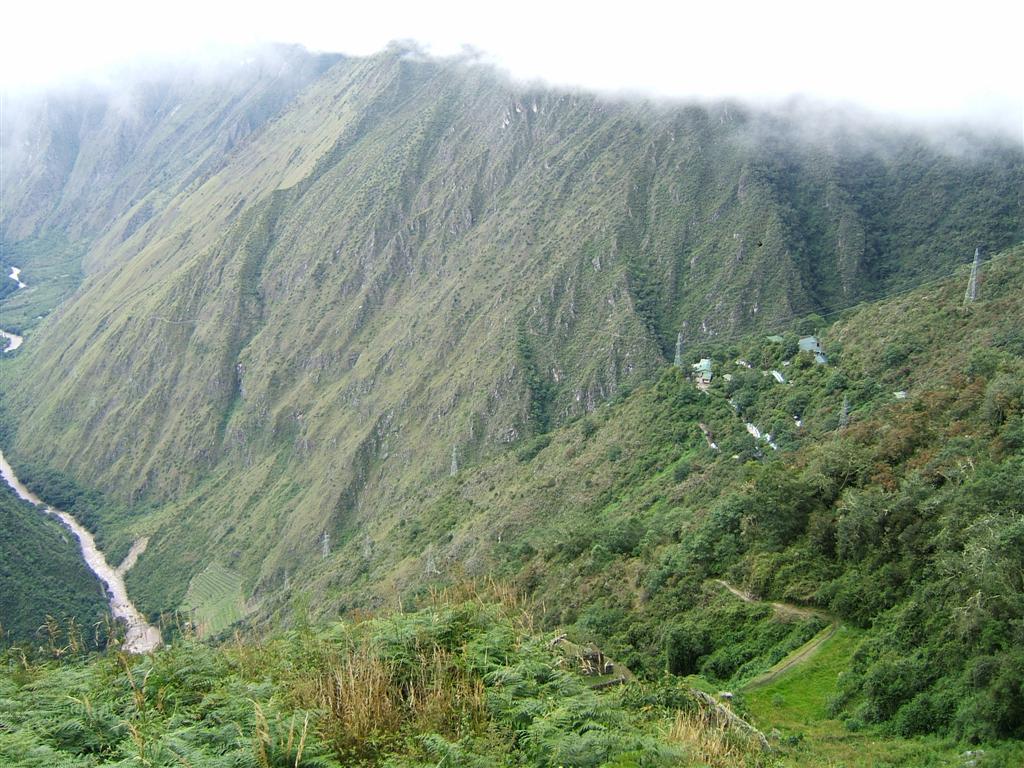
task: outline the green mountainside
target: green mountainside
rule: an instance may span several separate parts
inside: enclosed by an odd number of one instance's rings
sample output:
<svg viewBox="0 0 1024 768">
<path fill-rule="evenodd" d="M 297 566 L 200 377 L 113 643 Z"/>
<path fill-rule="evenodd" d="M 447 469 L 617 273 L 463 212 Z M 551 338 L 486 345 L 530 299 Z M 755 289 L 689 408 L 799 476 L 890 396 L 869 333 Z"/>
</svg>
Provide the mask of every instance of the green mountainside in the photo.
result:
<svg viewBox="0 0 1024 768">
<path fill-rule="evenodd" d="M 39 94 L 6 94 L 3 130 L 5 188 L 2 215 L 5 243 L 13 244 L 56 232 L 71 240 L 91 239 L 112 231 L 119 241 L 128 240 L 174 197 L 220 172 L 234 149 L 246 143 L 286 107 L 300 91 L 337 60 L 338 56 L 313 56 L 300 49 L 281 46 L 256 50 L 243 61 L 212 68 L 199 65 L 160 69 L 103 85 L 72 86 Z"/>
<path fill-rule="evenodd" d="M 133 509 L 157 508 L 163 514 L 112 523 L 100 535 L 115 537 L 133 524 L 159 536 L 151 560 L 193 576 L 215 559 L 246 577 L 249 595 L 266 592 L 319 556 L 323 533 L 339 542 L 386 511 L 406 507 L 421 486 L 466 466 L 585 413 L 653 375 L 671 356 L 679 333 L 685 346 L 852 303 L 948 270 L 984 241 L 994 248 L 1019 240 L 1024 156 L 1014 147 L 967 136 L 956 154 L 909 133 L 829 128 L 814 142 L 801 121 L 727 105 L 676 108 L 508 85 L 485 68 L 419 59 L 398 48 L 368 59 L 342 59 L 314 78 L 318 63 L 298 58 L 287 86 L 265 84 L 263 69 L 240 81 L 225 122 L 189 122 L 191 153 L 158 170 L 144 164 L 176 130 L 182 110 L 208 113 L 209 90 L 184 97 L 180 86 L 131 118 L 147 126 L 133 155 L 104 152 L 110 164 L 93 161 L 84 142 L 69 174 L 54 174 L 61 202 L 46 216 L 29 215 L 35 177 L 12 177 L 12 205 L 4 207 L 4 241 L 68 234 L 85 243 L 84 281 L 3 369 L 3 413 L 13 437 L 6 448 L 21 468 L 53 468 Z M 107 168 L 122 208 L 113 215 L 71 181 Z M 106 227 L 61 229 L 65 209 L 87 221 L 108 215 Z M 181 598 L 188 580 L 175 580 L 153 606 L 168 607 Z M 211 545 L 185 550 L 173 542 L 200 532 Z M 222 143 L 239 119 L 252 130 L 232 146 Z"/>
<path fill-rule="evenodd" d="M 258 610 L 294 625 L 260 640 L 249 630 L 220 646 L 196 644 L 181 616 L 168 618 L 173 648 L 133 662 L 113 654 L 62 663 L 10 655 L 0 682 L 9 713 L 0 732 L 0 754 L 85 765 L 144 757 L 157 766 L 196 760 L 217 764 L 467 765 L 956 765 L 1011 766 L 1021 758 L 1024 591 L 1021 583 L 1024 456 L 1024 249 L 1017 247 L 982 264 L 981 298 L 964 306 L 967 271 L 888 300 L 863 305 L 818 330 L 829 363 L 798 350 L 797 334 L 750 335 L 706 345 L 715 376 L 706 393 L 676 367 L 595 412 L 426 488 L 407 514 L 379 520 L 316 564 L 310 576 L 265 597 Z M 594 693 L 591 681 L 555 650 L 563 636 L 599 647 L 640 679 Z M 210 616 L 222 606 L 231 574 L 212 566 L 193 580 L 189 596 Z M 731 691 L 730 709 L 768 735 L 769 753 L 740 721 L 723 721 L 700 692 Z M 476 578 L 517 584 L 517 591 L 495 586 L 438 599 L 445 586 Z M 365 617 L 343 625 L 310 625 L 309 609 Z M 769 426 L 777 449 L 746 431 L 746 422 Z M 85 715 L 66 702 L 95 702 Z M 357 717 L 372 702 L 375 721 Z M 131 584 L 144 597 L 148 580 Z M 296 744 L 309 744 L 304 764 Z M 402 605 L 428 608 L 404 615 Z"/>
<path fill-rule="evenodd" d="M 314 568 L 303 587 L 337 610 L 378 609 L 453 579 L 498 575 L 534 596 L 546 626 L 569 626 L 639 672 L 697 674 L 722 686 L 741 687 L 834 620 L 869 629 L 831 707 L 851 723 L 885 723 L 903 735 L 950 730 L 971 739 L 1024 736 L 1021 659 L 1024 586 L 1021 582 L 1024 456 L 1024 251 L 1017 247 L 984 265 L 983 299 L 963 307 L 966 272 L 887 301 L 865 305 L 820 330 L 830 361 L 821 366 L 787 334 L 777 343 L 758 335 L 706 346 L 717 375 L 707 393 L 700 392 L 683 372 L 670 367 L 655 381 L 575 422 L 423 489 L 407 509 L 379 515 Z M 789 608 L 739 601 L 717 579 Z M 263 601 L 262 612 L 287 611 L 285 595 Z M 778 450 L 747 432 L 748 421 L 770 435 Z"/>
<path fill-rule="evenodd" d="M 737 685 L 763 665 L 749 629 L 733 638 L 718 595 L 703 580 L 720 575 L 758 595 L 818 607 L 873 632 L 860 649 L 834 708 L 856 721 L 887 722 L 904 734 L 952 729 L 969 736 L 1021 736 L 1020 618 L 1024 613 L 1019 582 L 1022 460 L 1022 407 L 1021 286 L 1024 280 L 1019 252 L 991 264 L 987 303 L 961 311 L 962 279 L 863 309 L 822 336 L 832 357 L 828 366 L 813 365 L 805 352 L 786 368 L 764 343 L 740 346 L 738 357 L 786 372 L 787 385 L 733 364 L 731 383 L 720 379 L 707 396 L 730 397 L 739 410 L 729 426 L 668 376 L 649 392 L 636 412 L 639 431 L 613 437 L 609 450 L 627 479 L 591 506 L 573 504 L 545 538 L 542 526 L 527 526 L 525 575 L 562 611 L 617 652 L 640 651 L 683 673 L 696 672 Z M 560 507 L 544 505 L 545 471 L 518 493 L 526 506 L 549 519 Z M 736 428 L 745 419 L 770 429 L 781 450 L 774 452 Z M 692 421 L 700 414 L 723 449 L 715 460 Z M 554 483 L 619 474 L 598 464 L 592 474 L 577 466 Z M 632 574 L 635 591 L 601 588 L 609 573 Z M 501 519 L 516 519 L 517 500 L 505 500 Z M 849 426 L 838 430 L 844 399 L 849 403 Z M 737 349 L 718 351 L 725 372 Z M 771 454 L 755 464 L 742 462 L 751 451 Z M 593 529 L 574 538 L 563 532 Z"/>
<path fill-rule="evenodd" d="M 119 100 L 101 94 L 20 105 L 8 119 L 27 150 L 4 169 L 10 194 L 0 210 L 4 263 L 21 266 L 27 287 L 0 296 L 0 327 L 25 333 L 25 345 L 0 362 L 0 439 L 23 482 L 88 525 L 113 563 L 143 534 L 150 544 L 126 579 L 131 596 L 172 637 L 302 626 L 279 640 L 236 639 L 234 649 L 186 643 L 135 665 L 107 658 L 30 669 L 9 653 L 0 699 L 18 702 L 17 720 L 1 721 L 0 750 L 33 744 L 127 760 L 131 743 L 145 756 L 144 719 L 164 764 L 191 753 L 230 764 L 303 764 L 291 748 L 308 714 L 317 730 L 309 764 L 659 765 L 657 759 L 760 764 L 767 759 L 742 738 L 733 760 L 692 740 L 710 723 L 689 688 L 736 692 L 733 707 L 785 747 L 781 764 L 876 764 L 875 738 L 907 765 L 950 764 L 960 740 L 990 744 L 1024 737 L 1024 527 L 1024 250 L 1024 151 L 1000 140 L 951 131 L 942 138 L 820 115 L 759 112 L 733 104 L 667 106 L 510 84 L 488 69 L 393 48 L 369 59 L 316 57 L 288 48 L 264 53 L 227 80 L 151 82 Z M 370 632 L 373 667 L 406 696 L 391 724 L 371 738 L 300 681 L 360 650 Z M 596 644 L 642 680 L 596 699 L 571 687 L 550 691 L 553 631 Z M 451 606 L 386 618 L 432 601 L 441 588 L 484 578 L 511 585 L 531 600 L 529 629 Z M 119 680 L 100 721 L 73 735 L 47 729 L 61 707 L 32 710 L 31 685 L 62 687 L 70 675 L 85 692 L 98 678 Z M 434 678 L 412 680 L 407 664 L 433 642 L 464 687 L 442 694 Z M 179 696 L 190 718 L 228 718 L 244 735 L 233 740 L 164 718 L 166 696 Z M 965 304 L 969 258 L 984 243 L 980 298 Z M 210 672 L 201 695 L 193 670 L 171 679 L 182 654 Z M 305 622 L 336 615 L 381 617 L 334 629 Z M 421 684 L 440 697 L 436 712 L 407 699 Z M 714 378 L 702 392 L 690 366 L 707 357 Z M 808 333 L 820 339 L 827 363 L 799 347 Z M 217 708 L 242 695 L 255 706 L 229 714 Z M 278 662 L 261 643 L 285 642 Z M 991 766 L 1013 750 L 992 747 Z M 538 701 L 564 697 L 557 713 Z"/>
</svg>

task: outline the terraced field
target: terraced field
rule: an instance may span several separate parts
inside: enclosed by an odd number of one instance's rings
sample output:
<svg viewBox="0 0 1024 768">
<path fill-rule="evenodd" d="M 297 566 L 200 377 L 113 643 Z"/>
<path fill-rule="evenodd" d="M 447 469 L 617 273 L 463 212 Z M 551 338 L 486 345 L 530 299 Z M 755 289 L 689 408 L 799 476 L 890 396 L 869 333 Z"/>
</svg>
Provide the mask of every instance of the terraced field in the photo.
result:
<svg viewBox="0 0 1024 768">
<path fill-rule="evenodd" d="M 242 617 L 245 612 L 241 575 L 215 562 L 191 579 L 183 604 L 183 609 L 191 614 L 200 637 L 208 637 L 221 631 Z"/>
</svg>

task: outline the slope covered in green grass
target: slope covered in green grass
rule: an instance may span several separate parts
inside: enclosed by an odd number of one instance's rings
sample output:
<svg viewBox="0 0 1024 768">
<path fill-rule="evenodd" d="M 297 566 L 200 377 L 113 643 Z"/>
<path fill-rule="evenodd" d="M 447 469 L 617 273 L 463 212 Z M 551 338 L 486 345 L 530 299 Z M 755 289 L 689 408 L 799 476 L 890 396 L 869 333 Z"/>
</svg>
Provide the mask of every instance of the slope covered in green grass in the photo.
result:
<svg viewBox="0 0 1024 768">
<path fill-rule="evenodd" d="M 60 234 L 84 249 L 82 287 L 42 323 L 0 373 L 5 449 L 20 468 L 45 470 L 107 495 L 119 512 L 98 521 L 101 536 L 123 541 L 128 528 L 153 535 L 153 544 L 135 576 L 153 610 L 178 606 L 190 579 L 215 559 L 244 576 L 247 596 L 272 596 L 287 575 L 313 572 L 325 533 L 338 547 L 415 510 L 421 489 L 445 480 L 452 465 L 472 466 L 535 438 L 656 377 L 680 338 L 688 355 L 706 342 L 759 328 L 789 327 L 797 315 L 823 313 L 944 273 L 969 257 L 978 241 L 1000 248 L 1020 239 L 1023 157 L 1018 148 L 984 136 L 953 135 L 958 151 L 909 131 L 752 110 L 733 105 L 661 105 L 509 84 L 486 68 L 390 50 L 371 58 L 329 61 L 292 51 L 272 57 L 290 76 L 259 63 L 224 88 L 174 79 L 139 89 L 135 113 L 97 108 L 100 122 L 60 118 L 61 128 L 89 128 L 73 146 L 46 120 L 36 121 L 56 169 L 48 177 L 12 174 L 2 239 L 13 246 Z M 66 103 L 58 99 L 22 113 L 53 115 Z M 225 110 L 208 110 L 222 96 Z"/>
<path fill-rule="evenodd" d="M 828 620 L 741 601 L 710 579 L 723 577 L 763 598 L 815 607 L 867 632 L 833 703 L 836 715 L 909 735 L 939 731 L 977 738 L 1018 737 L 1024 724 L 1017 699 L 1023 586 L 1015 582 L 1020 544 L 1024 348 L 1020 346 L 1024 268 L 1019 247 L 985 263 L 982 299 L 963 307 L 966 274 L 855 311 L 820 332 L 831 362 L 817 366 L 809 353 L 796 353 L 796 335 L 779 343 L 757 336 L 707 348 L 718 373 L 708 393 L 699 392 L 682 372 L 669 367 L 657 382 L 517 450 L 425 488 L 407 507 L 353 532 L 336 553 L 312 566 L 314 591 L 340 610 L 379 605 L 463 574 L 498 574 L 514 579 L 538 600 L 546 623 L 572 626 L 641 673 L 701 674 L 721 686 L 740 687 L 816 634 Z M 746 432 L 748 420 L 772 435 L 778 451 Z M 268 615 L 288 605 L 279 595 L 260 607 Z M 767 374 L 784 370 L 785 384 Z M 839 426 L 846 401 L 847 427 Z M 704 428 L 720 449 L 711 449 Z"/>
<path fill-rule="evenodd" d="M 215 635 L 241 619 L 245 610 L 240 574 L 229 571 L 216 563 L 212 563 L 206 569 L 192 578 L 183 601 L 183 609 L 189 615 L 197 633 L 201 637 Z"/>
</svg>

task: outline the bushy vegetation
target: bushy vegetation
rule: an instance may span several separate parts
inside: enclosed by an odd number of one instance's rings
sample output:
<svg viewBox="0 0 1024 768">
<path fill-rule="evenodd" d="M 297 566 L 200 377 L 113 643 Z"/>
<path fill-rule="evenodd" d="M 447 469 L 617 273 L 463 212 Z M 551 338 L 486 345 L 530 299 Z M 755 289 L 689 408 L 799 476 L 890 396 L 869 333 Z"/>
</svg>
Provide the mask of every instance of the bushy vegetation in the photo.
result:
<svg viewBox="0 0 1024 768">
<path fill-rule="evenodd" d="M 533 632 L 530 617 L 510 592 L 482 600 L 467 593 L 418 612 L 318 627 L 304 624 L 261 640 L 237 640 L 216 648 L 183 637 L 174 646 L 142 658 L 115 653 L 55 663 L 9 651 L 0 670 L 0 757 L 6 765 L 29 767 L 115 765 L 183 766 L 416 766 L 646 766 L 698 764 L 712 740 L 725 740 L 734 765 L 762 763 L 760 746 L 714 717 L 684 686 L 666 683 L 595 691 L 545 634 Z M 709 725 L 684 732 L 677 718 Z"/>
<path fill-rule="evenodd" d="M 534 597 L 540 627 L 566 627 L 581 640 L 594 641 L 646 680 L 662 680 L 665 672 L 702 685 L 740 690 L 834 622 L 860 629 L 845 641 L 842 673 L 818 716 L 838 718 L 852 730 L 905 738 L 938 733 L 983 743 L 1021 736 L 1019 629 L 1021 622 L 1020 541 L 1024 351 L 1019 343 L 1021 253 L 1013 252 L 989 263 L 986 299 L 962 308 L 960 280 L 866 307 L 819 332 L 831 359 L 825 366 L 796 350 L 796 337 L 742 339 L 709 348 L 717 377 L 704 394 L 677 368 L 580 421 L 542 435 L 499 458 L 461 471 L 418 501 L 420 511 L 375 542 L 352 538 L 320 566 L 332 581 L 309 584 L 337 609 L 371 607 L 380 584 L 391 584 L 408 604 L 428 598 L 428 588 L 469 571 L 503 573 Z M 418 660 L 417 669 L 441 665 L 458 690 L 458 722 L 479 722 L 479 681 L 488 688 L 487 672 L 464 677 L 430 654 Z M 381 711 L 393 726 L 383 751 L 344 759 L 379 759 L 426 725 Z M 293 704 L 295 711 L 354 711 L 317 690 Z M 450 719 L 435 744 L 480 744 L 483 732 L 458 730 Z M 427 686 L 430 681 L 387 666 L 381 685 Z M 793 426 L 771 428 L 778 450 L 748 434 L 744 422 Z M 340 736 L 324 743 L 336 753 L 364 740 Z M 260 704 L 268 724 L 294 710 L 273 710 Z M 372 697 L 373 706 L 395 707 L 380 693 Z M 684 719 L 674 730 L 685 733 L 693 724 Z M 784 371 L 785 384 L 769 373 Z"/>
<path fill-rule="evenodd" d="M 656 764 L 697 731 L 703 760 L 731 760 L 734 738 L 678 702 L 684 675 L 708 687 L 742 688 L 832 625 L 858 629 L 827 710 L 854 731 L 986 741 L 1024 736 L 1021 471 L 1024 467 L 1022 254 L 1019 246 L 985 266 L 980 300 L 965 308 L 961 276 L 867 306 L 847 307 L 948 273 L 983 240 L 1000 249 L 1020 241 L 1022 154 L 996 140 L 962 137 L 973 150 L 954 157 L 908 133 L 805 141 L 798 120 L 725 106 L 669 108 L 512 86 L 486 71 L 389 52 L 332 63 L 291 50 L 286 68 L 255 66 L 230 86 L 150 88 L 138 126 L 95 135 L 88 114 L 108 114 L 106 101 L 67 105 L 61 125 L 88 129 L 71 149 L 42 122 L 46 161 L 12 170 L 3 252 L 25 268 L 33 290 L 2 295 L 5 326 L 34 334 L 0 369 L 0 433 L 24 480 L 49 501 L 79 516 L 115 563 L 137 530 L 152 532 L 150 549 L 128 577 L 131 594 L 150 615 L 197 607 L 217 629 L 243 614 L 254 626 L 295 619 L 293 584 L 301 585 L 320 618 L 424 601 L 435 586 L 490 572 L 513 581 L 537 601 L 537 624 L 595 642 L 655 687 L 596 694 L 563 670 L 544 639 L 489 609 L 464 607 L 293 633 L 216 650 L 190 641 L 146 660 L 111 657 L 59 667 L 9 653 L 0 743 L 21 760 L 233 764 Z M 25 640 L 42 624 L 51 654 L 65 614 L 82 626 L 94 605 L 82 597 L 63 607 L 36 575 L 44 533 L 32 511 L 12 506 L 10 627 Z M 694 388 L 688 365 L 708 356 L 716 375 L 705 393 Z M 821 366 L 797 342 L 807 332 L 821 336 L 830 360 Z M 56 575 L 82 587 L 68 548 L 57 557 Z M 679 338 L 683 366 L 667 368 Z"/>
<path fill-rule="evenodd" d="M 680 371 L 668 370 L 658 381 L 576 426 L 557 431 L 525 453 L 466 473 L 444 490 L 472 510 L 447 550 L 454 553 L 474 543 L 492 554 L 474 567 L 504 571 L 545 603 L 547 622 L 571 624 L 644 674 L 698 674 L 720 686 L 740 686 L 835 620 L 868 630 L 830 704 L 832 715 L 905 735 L 940 732 L 971 740 L 1021 737 L 1024 724 L 1019 674 L 1024 585 L 1020 583 L 1024 406 L 1024 358 L 1017 342 L 1021 305 L 1021 255 L 1019 250 L 987 264 L 986 299 L 964 309 L 959 279 L 864 309 L 830 327 L 817 324 L 831 361 L 823 366 L 796 348 L 795 334 L 777 342 L 758 337 L 708 349 L 718 372 L 708 394 L 699 393 Z M 742 602 L 714 580 L 722 579 L 777 606 Z M 771 433 L 778 450 L 746 433 L 747 420 Z M 766 373 L 784 371 L 784 385 Z"/>
</svg>

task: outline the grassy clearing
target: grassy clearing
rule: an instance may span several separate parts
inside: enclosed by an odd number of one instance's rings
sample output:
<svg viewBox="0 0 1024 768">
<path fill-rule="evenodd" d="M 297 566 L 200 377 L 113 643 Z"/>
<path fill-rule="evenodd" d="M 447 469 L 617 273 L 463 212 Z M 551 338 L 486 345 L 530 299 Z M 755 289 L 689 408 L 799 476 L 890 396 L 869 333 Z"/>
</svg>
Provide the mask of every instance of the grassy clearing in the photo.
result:
<svg viewBox="0 0 1024 768">
<path fill-rule="evenodd" d="M 817 653 L 804 664 L 764 685 L 753 680 L 745 695 L 746 703 L 754 717 L 768 729 L 774 728 L 794 730 L 828 719 L 828 699 L 836 692 L 838 678 L 846 668 L 863 634 L 860 630 L 843 625 L 828 639 L 820 645 Z"/>
<path fill-rule="evenodd" d="M 757 676 L 746 685 L 747 690 L 768 685 L 783 676 L 796 666 L 803 664 L 819 653 L 822 648 L 833 636 L 839 628 L 835 625 L 830 625 L 786 657 L 762 674 Z"/>
<path fill-rule="evenodd" d="M 774 743 L 779 745 L 779 766 L 880 767 L 959 766 L 968 764 L 962 753 L 981 749 L 982 755 L 973 757 L 979 766 L 1003 766 L 1020 765 L 1024 755 L 1021 744 L 1005 743 L 994 746 L 968 746 L 951 739 L 928 738 L 906 739 L 893 736 L 876 727 L 853 731 L 830 712 L 830 700 L 836 695 L 840 678 L 848 668 L 855 651 L 866 633 L 847 626 L 839 626 L 833 635 L 822 642 L 815 654 L 800 665 L 767 683 L 750 687 L 742 694 L 743 704 L 755 724 L 766 733 L 772 734 Z"/>
</svg>

